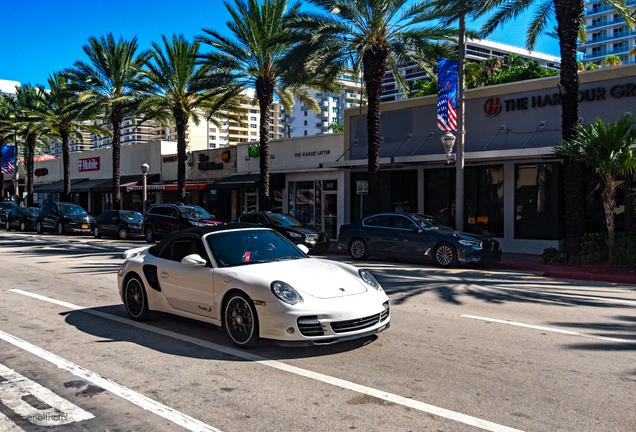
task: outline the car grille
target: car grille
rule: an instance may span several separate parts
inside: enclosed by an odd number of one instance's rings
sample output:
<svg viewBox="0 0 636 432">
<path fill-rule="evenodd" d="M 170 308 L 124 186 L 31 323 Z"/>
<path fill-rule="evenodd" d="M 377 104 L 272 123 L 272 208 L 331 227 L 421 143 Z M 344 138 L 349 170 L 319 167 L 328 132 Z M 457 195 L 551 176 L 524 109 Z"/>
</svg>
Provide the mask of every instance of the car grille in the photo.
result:
<svg viewBox="0 0 636 432">
<path fill-rule="evenodd" d="M 299 317 L 297 320 L 298 329 L 303 336 L 324 336 L 324 330 L 316 316 L 306 316 L 304 317 Z"/>
<path fill-rule="evenodd" d="M 499 250 L 499 244 L 497 241 L 493 240 L 484 240 L 482 243 L 482 248 L 487 251 L 495 251 Z"/>
<path fill-rule="evenodd" d="M 384 310 L 380 315 L 380 322 L 384 321 L 385 320 L 389 317 L 390 313 L 390 306 L 388 301 L 384 303 L 383 304 Z"/>
<path fill-rule="evenodd" d="M 371 327 L 380 322 L 381 313 L 362 318 L 351 320 L 335 322 L 331 323 L 332 330 L 336 333 L 342 333 L 355 331 Z"/>
</svg>

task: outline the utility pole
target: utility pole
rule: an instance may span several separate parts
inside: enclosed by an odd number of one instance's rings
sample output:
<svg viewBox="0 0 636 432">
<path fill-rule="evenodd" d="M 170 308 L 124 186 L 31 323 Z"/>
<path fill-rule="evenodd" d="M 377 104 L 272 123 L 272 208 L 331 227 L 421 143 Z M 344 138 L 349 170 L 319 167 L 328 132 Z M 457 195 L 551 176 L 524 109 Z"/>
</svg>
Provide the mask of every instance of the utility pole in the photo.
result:
<svg viewBox="0 0 636 432">
<path fill-rule="evenodd" d="M 455 229 L 459 231 L 464 231 L 464 144 L 465 140 L 464 123 L 464 104 L 465 52 L 465 14 L 463 13 L 459 17 L 458 74 L 457 103 L 457 115 L 458 113 L 457 126 L 456 169 L 456 188 L 455 211 Z"/>
</svg>

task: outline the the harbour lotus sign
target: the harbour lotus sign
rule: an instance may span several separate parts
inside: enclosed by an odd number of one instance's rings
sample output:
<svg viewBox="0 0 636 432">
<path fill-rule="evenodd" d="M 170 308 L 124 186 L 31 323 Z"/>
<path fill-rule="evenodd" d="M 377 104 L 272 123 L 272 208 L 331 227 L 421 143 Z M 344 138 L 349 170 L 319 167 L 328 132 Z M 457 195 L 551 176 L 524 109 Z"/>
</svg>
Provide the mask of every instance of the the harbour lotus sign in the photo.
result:
<svg viewBox="0 0 636 432">
<path fill-rule="evenodd" d="M 94 158 L 79 159 L 78 164 L 78 172 L 93 171 L 100 171 L 100 157 L 92 157 Z"/>
</svg>

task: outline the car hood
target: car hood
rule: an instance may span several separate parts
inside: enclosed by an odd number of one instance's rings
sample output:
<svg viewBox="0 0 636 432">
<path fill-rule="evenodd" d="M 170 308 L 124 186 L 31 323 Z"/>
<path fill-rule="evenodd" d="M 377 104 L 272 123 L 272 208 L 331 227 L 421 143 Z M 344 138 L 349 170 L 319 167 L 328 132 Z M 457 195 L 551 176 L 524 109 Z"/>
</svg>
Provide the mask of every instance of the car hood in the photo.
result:
<svg viewBox="0 0 636 432">
<path fill-rule="evenodd" d="M 221 224 L 223 223 L 212 219 L 204 218 L 197 218 L 189 217 L 185 219 L 199 222 L 204 223 L 215 225 Z"/>
<path fill-rule="evenodd" d="M 293 226 L 285 227 L 275 226 L 275 228 L 282 230 L 294 232 L 301 234 L 307 235 L 308 234 L 321 234 L 321 231 L 311 228 L 307 227 L 303 227 Z"/>
<path fill-rule="evenodd" d="M 61 217 L 64 219 L 69 220 L 71 220 L 77 223 L 84 223 L 89 222 L 91 221 L 91 217 L 87 215 L 66 215 Z"/>
<path fill-rule="evenodd" d="M 468 239 L 489 240 L 493 240 L 492 237 L 483 235 L 453 230 L 452 228 L 441 227 L 438 229 L 434 228 L 423 231 L 426 232 L 437 232 L 443 235 L 451 236 L 455 237 L 459 239 Z"/>
<path fill-rule="evenodd" d="M 287 283 L 296 289 L 299 293 L 322 299 L 338 298 L 367 292 L 367 287 L 359 276 L 355 268 L 320 259 L 307 258 L 294 260 L 250 265 L 235 268 L 236 272 L 250 275 L 264 279 L 269 283 L 278 280 Z"/>
</svg>

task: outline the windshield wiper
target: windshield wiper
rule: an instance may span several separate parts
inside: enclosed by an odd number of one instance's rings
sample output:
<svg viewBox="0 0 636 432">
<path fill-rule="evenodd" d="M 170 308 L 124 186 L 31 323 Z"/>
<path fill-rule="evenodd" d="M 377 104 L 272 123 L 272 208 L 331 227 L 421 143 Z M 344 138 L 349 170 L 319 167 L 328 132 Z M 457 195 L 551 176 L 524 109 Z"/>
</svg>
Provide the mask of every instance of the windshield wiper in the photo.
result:
<svg viewBox="0 0 636 432">
<path fill-rule="evenodd" d="M 227 265 L 227 267 L 239 266 L 243 265 L 259 263 L 266 263 L 271 261 L 263 260 L 256 260 L 258 261 L 253 261 L 241 262 Z"/>
</svg>

